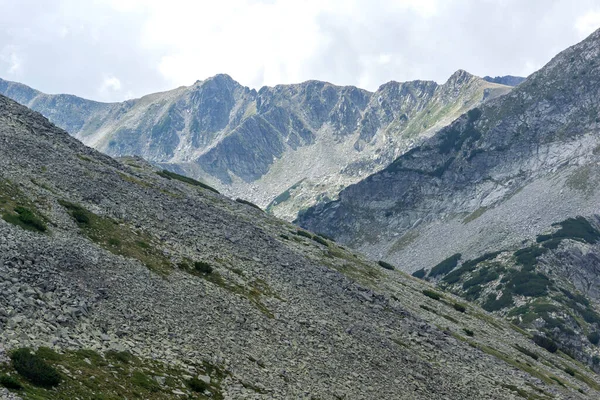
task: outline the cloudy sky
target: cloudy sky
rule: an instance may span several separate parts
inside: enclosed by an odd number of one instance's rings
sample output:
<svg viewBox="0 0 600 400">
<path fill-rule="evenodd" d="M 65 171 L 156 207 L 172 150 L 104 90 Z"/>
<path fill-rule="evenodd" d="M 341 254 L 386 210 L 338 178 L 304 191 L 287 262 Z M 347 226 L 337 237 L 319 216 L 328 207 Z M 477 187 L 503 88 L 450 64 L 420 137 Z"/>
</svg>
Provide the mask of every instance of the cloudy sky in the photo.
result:
<svg viewBox="0 0 600 400">
<path fill-rule="evenodd" d="M 171 0 L 0 0 L 0 78 L 21 82 L 48 93 L 68 93 L 103 101 L 116 101 L 193 83 L 219 73 L 227 73 L 243 84 L 252 87 L 317 79 L 343 85 L 355 85 L 372 90 L 388 80 L 430 79 L 442 83 L 458 68 L 479 75 L 527 75 L 542 66 L 561 50 L 581 40 L 600 26 L 600 0 L 248 0 L 197 1 Z"/>
</svg>

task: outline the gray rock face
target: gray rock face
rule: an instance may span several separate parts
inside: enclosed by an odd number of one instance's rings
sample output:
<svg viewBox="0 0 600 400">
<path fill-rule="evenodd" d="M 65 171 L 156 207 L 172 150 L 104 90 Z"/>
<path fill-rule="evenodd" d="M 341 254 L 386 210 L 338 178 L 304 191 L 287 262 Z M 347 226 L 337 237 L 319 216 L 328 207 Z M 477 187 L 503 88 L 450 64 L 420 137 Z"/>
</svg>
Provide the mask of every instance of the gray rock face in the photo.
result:
<svg viewBox="0 0 600 400">
<path fill-rule="evenodd" d="M 600 67 L 597 62 L 600 52 L 600 32 L 596 32 L 583 42 L 564 51 L 511 92 L 463 115 L 429 140 L 400 157 L 384 170 L 342 191 L 338 201 L 311 209 L 298 219 L 302 226 L 327 234 L 366 252 L 373 257 L 393 260 L 408 272 L 434 265 L 455 252 L 475 257 L 487 251 L 506 249 L 534 236 L 552 224 L 577 215 L 591 216 L 598 213 L 600 194 L 596 180 L 600 138 Z"/>
<path fill-rule="evenodd" d="M 354 87 L 341 87 L 317 81 L 263 88 L 257 91 L 242 86 L 226 75 L 219 75 L 193 85 L 121 103 L 109 104 L 94 102 L 68 95 L 46 95 L 20 84 L 0 80 L 0 92 L 39 112 L 86 144 L 112 156 L 137 155 L 171 170 L 204 180 L 230 196 L 246 198 L 282 217 L 293 220 L 299 210 L 327 199 L 335 199 L 339 190 L 385 167 L 395 158 L 469 109 L 509 91 L 509 87 L 486 82 L 463 71 L 457 71 L 444 85 L 423 81 L 386 83 L 373 93 Z"/>
<path fill-rule="evenodd" d="M 0 342 L 0 362 L 5 370 L 5 352 L 23 346 L 49 346 L 58 351 L 92 349 L 100 353 L 110 350 L 126 350 L 142 360 L 155 360 L 189 371 L 189 377 L 216 378 L 196 371 L 194 365 L 208 363 L 225 372 L 219 378 L 222 398 L 282 399 L 297 398 L 349 399 L 395 398 L 402 399 L 513 399 L 522 394 L 575 399 L 598 398 L 598 378 L 569 360 L 549 353 L 523 364 L 515 345 L 535 350 L 530 338 L 475 306 L 467 305 L 467 314 L 451 307 L 457 298 L 447 292 L 439 302 L 423 294 L 431 285 L 384 268 L 323 238 L 317 238 L 263 212 L 194 185 L 163 177 L 140 158 L 126 158 L 122 164 L 85 146 L 37 114 L 0 95 Z M 158 394 L 164 397 L 193 395 L 186 386 Z M 212 273 L 200 272 L 190 266 L 199 261 L 212 265 Z M 563 365 L 577 370 L 579 379 L 564 372 Z M 65 398 L 60 385 L 48 395 Z M 21 217 L 25 207 L 36 219 Z M 74 370 L 68 376 L 77 383 L 78 375 Z M 476 334 L 466 338 L 465 330 Z"/>
</svg>

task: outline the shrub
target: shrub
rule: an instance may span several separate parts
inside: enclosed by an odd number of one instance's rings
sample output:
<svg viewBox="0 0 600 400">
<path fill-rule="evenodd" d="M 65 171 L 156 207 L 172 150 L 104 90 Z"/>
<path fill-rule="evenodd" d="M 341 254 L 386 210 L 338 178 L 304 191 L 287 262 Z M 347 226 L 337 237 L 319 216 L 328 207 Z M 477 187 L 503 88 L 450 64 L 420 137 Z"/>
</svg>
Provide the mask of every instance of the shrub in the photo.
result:
<svg viewBox="0 0 600 400">
<path fill-rule="evenodd" d="M 590 342 L 591 343 L 597 346 L 600 341 L 600 332 L 596 331 L 589 333 L 587 337 Z"/>
<path fill-rule="evenodd" d="M 438 264 L 432 268 L 429 274 L 430 277 L 435 277 L 439 275 L 443 275 L 447 274 L 454 269 L 457 265 L 461 257 L 460 252 L 449 257 Z"/>
<path fill-rule="evenodd" d="M 543 348 L 544 348 L 551 353 L 555 353 L 558 349 L 558 347 L 556 343 L 550 339 L 540 335 L 534 335 L 532 339 L 533 339 L 534 343 Z"/>
<path fill-rule="evenodd" d="M 198 272 L 205 274 L 209 274 L 213 272 L 213 268 L 212 267 L 209 263 L 201 261 L 196 261 L 194 264 L 194 269 Z"/>
<path fill-rule="evenodd" d="M 107 357 L 116 361 L 120 362 L 124 364 L 129 364 L 132 360 L 133 362 L 134 358 L 132 354 L 126 351 L 121 351 L 109 350 L 106 354 Z"/>
<path fill-rule="evenodd" d="M 197 378 L 193 378 L 187 381 L 187 383 L 191 390 L 201 393 L 209 389 L 209 385 L 204 381 Z"/>
<path fill-rule="evenodd" d="M 311 237 L 313 238 L 312 239 L 318 243 L 323 245 L 327 247 L 329 247 L 329 243 L 323 238 L 319 236 L 315 235 Z"/>
<path fill-rule="evenodd" d="M 315 233 L 319 236 L 332 242 L 335 242 L 335 239 L 330 236 L 327 235 L 322 233 Z"/>
<path fill-rule="evenodd" d="M 178 180 L 191 185 L 200 187 L 211 191 L 219 194 L 219 191 L 206 184 L 191 178 L 166 170 L 161 171 L 157 172 L 158 175 L 165 178 L 170 180 L 173 179 Z"/>
<path fill-rule="evenodd" d="M 478 274 L 464 283 L 463 286 L 463 290 L 467 290 L 469 288 L 473 286 L 480 285 L 490 282 L 499 278 L 499 274 L 495 271 L 491 271 L 488 267 L 484 269 L 480 270 Z"/>
<path fill-rule="evenodd" d="M 472 337 L 474 336 L 474 332 L 472 330 L 465 328 L 463 328 L 463 330 L 467 335 L 468 336 Z"/>
<path fill-rule="evenodd" d="M 377 263 L 383 268 L 389 270 L 395 270 L 395 267 L 393 265 L 386 262 L 382 260 L 381 260 Z"/>
<path fill-rule="evenodd" d="M 238 197 L 235 201 L 239 203 L 244 204 L 257 209 L 261 211 L 263 211 L 262 208 L 261 208 L 255 204 L 249 201 L 239 198 Z"/>
<path fill-rule="evenodd" d="M 590 244 L 596 244 L 600 239 L 600 232 L 593 227 L 584 217 L 579 216 L 575 218 L 571 218 L 559 223 L 562 228 L 550 235 L 539 235 L 537 238 L 537 242 L 544 242 L 555 238 L 559 243 L 561 239 L 571 239 L 589 243 Z"/>
<path fill-rule="evenodd" d="M 535 353 L 517 344 L 514 347 L 522 353 L 530 357 L 535 360 L 538 360 L 539 356 Z"/>
<path fill-rule="evenodd" d="M 8 389 L 19 390 L 23 388 L 23 387 L 19 381 L 14 377 L 7 375 L 0 375 L 0 385 Z"/>
<path fill-rule="evenodd" d="M 550 280 L 544 274 L 527 271 L 522 271 L 512 276 L 507 285 L 514 293 L 529 297 L 539 297 L 547 294 L 547 290 Z"/>
<path fill-rule="evenodd" d="M 14 351 L 10 356 L 14 369 L 22 376 L 35 385 L 43 387 L 53 387 L 58 385 L 61 381 L 61 377 L 57 370 L 48 364 L 40 357 L 32 353 L 30 349 L 26 348 L 22 348 Z"/>
<path fill-rule="evenodd" d="M 432 299 L 436 300 L 440 300 L 441 296 L 440 294 L 434 291 L 427 289 L 426 289 L 422 291 L 423 294 Z"/>
<path fill-rule="evenodd" d="M 509 306 L 513 304 L 513 299 L 512 295 L 509 291 L 505 291 L 500 298 L 496 299 L 496 294 L 490 294 L 486 302 L 482 306 L 486 311 L 491 312 L 500 310 Z"/>
<path fill-rule="evenodd" d="M 151 392 L 159 392 L 160 388 L 159 384 L 153 379 L 148 376 L 144 373 L 140 371 L 135 371 L 132 375 L 131 380 L 133 384 L 137 386 L 145 389 Z"/>
<path fill-rule="evenodd" d="M 537 258 L 547 252 L 548 249 L 542 247 L 534 246 L 526 248 L 516 251 L 514 254 L 516 261 L 518 264 L 522 265 L 524 270 L 533 270 L 537 262 Z"/>
<path fill-rule="evenodd" d="M 564 370 L 566 373 L 572 376 L 575 376 L 576 371 L 572 368 L 570 367 L 566 367 Z"/>
<path fill-rule="evenodd" d="M 426 270 L 423 268 L 421 269 L 416 271 L 412 273 L 412 276 L 417 278 L 422 279 L 424 278 L 426 274 Z"/>
<path fill-rule="evenodd" d="M 31 231 L 44 232 L 48 229 L 45 223 L 30 210 L 22 206 L 18 206 L 13 209 L 16 215 L 7 213 L 3 214 L 2 216 L 5 221 Z"/>
<path fill-rule="evenodd" d="M 459 303 L 455 303 L 454 302 L 453 307 L 455 310 L 460 312 L 463 313 L 467 310 L 466 309 L 465 305 Z"/>
<path fill-rule="evenodd" d="M 90 219 L 91 213 L 81 206 L 77 204 L 72 203 L 61 200 L 59 200 L 59 204 L 60 204 L 68 210 L 69 210 L 72 217 L 74 218 L 76 222 L 82 225 L 86 225 L 90 223 Z"/>
<path fill-rule="evenodd" d="M 296 235 L 301 236 L 312 239 L 313 237 L 314 236 L 310 233 L 306 231 L 300 229 L 296 231 Z"/>
</svg>

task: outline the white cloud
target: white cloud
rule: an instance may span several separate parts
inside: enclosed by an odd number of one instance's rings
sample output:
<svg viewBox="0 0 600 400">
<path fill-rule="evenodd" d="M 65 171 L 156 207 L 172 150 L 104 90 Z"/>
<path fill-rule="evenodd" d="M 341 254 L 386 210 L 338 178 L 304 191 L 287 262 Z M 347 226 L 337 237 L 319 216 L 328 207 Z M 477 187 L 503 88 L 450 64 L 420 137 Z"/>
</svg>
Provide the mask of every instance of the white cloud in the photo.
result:
<svg viewBox="0 0 600 400">
<path fill-rule="evenodd" d="M 14 46 L 8 46 L 0 51 L 0 65 L 4 65 L 4 69 L 6 74 L 10 76 L 18 76 L 22 72 L 23 62 L 21 57 Z"/>
<path fill-rule="evenodd" d="M 52 0 L 0 0 L 0 44 L 17 50 L 14 59 L 7 50 L 0 52 L 0 73 L 46 92 L 64 92 L 105 100 L 121 100 L 192 83 L 219 73 L 227 73 L 244 85 L 255 87 L 317 79 L 344 85 L 356 85 L 373 90 L 389 80 L 403 81 L 417 79 L 444 81 L 458 68 L 480 75 L 526 74 L 543 65 L 559 51 L 575 43 L 599 25 L 597 0 L 527 0 L 336 0 L 229 0 L 225 1 L 189 0 Z"/>
<path fill-rule="evenodd" d="M 579 34 L 580 38 L 584 38 L 600 27 L 600 10 L 594 10 L 586 13 L 577 19 L 575 23 L 575 28 Z"/>
<path fill-rule="evenodd" d="M 101 84 L 98 90 L 98 92 L 102 100 L 111 101 L 116 95 L 120 94 L 122 87 L 121 81 L 116 77 L 112 75 L 106 75 L 103 79 Z"/>
</svg>

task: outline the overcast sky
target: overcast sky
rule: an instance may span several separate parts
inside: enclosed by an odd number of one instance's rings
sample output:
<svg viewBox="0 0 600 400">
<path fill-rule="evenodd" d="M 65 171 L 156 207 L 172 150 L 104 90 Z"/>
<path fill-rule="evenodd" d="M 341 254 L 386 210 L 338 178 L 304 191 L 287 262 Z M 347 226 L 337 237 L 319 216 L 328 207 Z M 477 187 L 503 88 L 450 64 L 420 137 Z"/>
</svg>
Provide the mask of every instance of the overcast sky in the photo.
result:
<svg viewBox="0 0 600 400">
<path fill-rule="evenodd" d="M 211 0 L 0 0 L 0 78 L 21 82 L 48 93 L 68 93 L 103 101 L 117 101 L 193 83 L 219 73 L 227 73 L 245 86 L 256 87 L 316 79 L 374 90 L 384 82 L 426 79 L 442 83 L 458 68 L 479 75 L 527 75 L 544 65 L 559 51 L 578 42 L 600 26 L 600 0 L 276 0 Z"/>
</svg>

